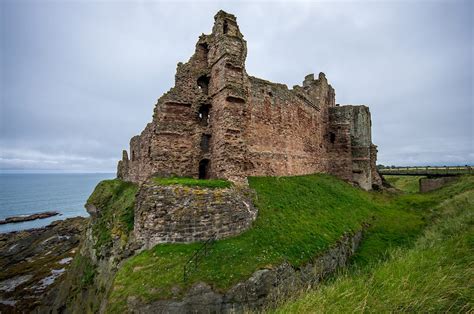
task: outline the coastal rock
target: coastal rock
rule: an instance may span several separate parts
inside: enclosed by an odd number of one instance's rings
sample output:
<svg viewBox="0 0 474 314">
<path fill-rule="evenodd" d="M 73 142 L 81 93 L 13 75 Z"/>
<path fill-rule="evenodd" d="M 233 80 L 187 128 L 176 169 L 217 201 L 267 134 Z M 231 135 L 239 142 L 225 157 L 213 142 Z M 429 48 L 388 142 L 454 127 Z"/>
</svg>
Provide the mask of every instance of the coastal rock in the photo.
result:
<svg viewBox="0 0 474 314">
<path fill-rule="evenodd" d="M 31 312 L 39 306 L 50 302 L 51 296 L 55 294 L 58 283 L 62 280 L 63 274 L 70 264 L 79 244 L 80 235 L 86 225 L 87 219 L 82 217 L 76 217 L 54 222 L 43 228 L 20 231 L 0 234 L 0 267 L 1 271 L 0 276 L 0 313 L 23 312 Z"/>
<path fill-rule="evenodd" d="M 59 212 L 51 211 L 46 211 L 48 212 L 43 212 L 30 215 L 26 216 L 18 216 L 8 217 L 4 220 L 0 220 L 0 224 L 16 223 L 41 219 L 52 217 L 60 214 Z"/>
</svg>

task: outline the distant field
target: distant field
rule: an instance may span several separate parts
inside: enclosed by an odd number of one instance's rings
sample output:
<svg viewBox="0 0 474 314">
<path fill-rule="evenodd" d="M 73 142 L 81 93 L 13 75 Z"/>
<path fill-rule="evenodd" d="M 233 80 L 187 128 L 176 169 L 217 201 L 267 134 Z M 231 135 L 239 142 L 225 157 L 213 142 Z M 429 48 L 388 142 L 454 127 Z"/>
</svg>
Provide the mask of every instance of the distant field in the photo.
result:
<svg viewBox="0 0 474 314">
<path fill-rule="evenodd" d="M 393 175 L 389 175 L 384 177 L 392 186 L 404 192 L 411 193 L 415 193 L 419 192 L 419 179 L 424 178 L 424 176 L 409 176 Z"/>
</svg>

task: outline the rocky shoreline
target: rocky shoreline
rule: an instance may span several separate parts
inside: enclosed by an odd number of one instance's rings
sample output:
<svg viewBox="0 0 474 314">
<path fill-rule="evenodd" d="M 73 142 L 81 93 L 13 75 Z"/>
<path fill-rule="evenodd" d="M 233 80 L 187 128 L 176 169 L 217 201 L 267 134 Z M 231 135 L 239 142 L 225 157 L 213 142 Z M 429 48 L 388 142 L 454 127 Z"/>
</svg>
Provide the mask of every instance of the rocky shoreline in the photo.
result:
<svg viewBox="0 0 474 314">
<path fill-rule="evenodd" d="M 19 313 L 30 312 L 39 306 L 48 304 L 53 298 L 65 272 L 71 263 L 79 245 L 81 234 L 88 222 L 88 218 L 76 217 L 63 220 L 54 221 L 46 227 L 0 234 L 0 280 L 0 313 Z"/>
<path fill-rule="evenodd" d="M 15 223 L 16 223 L 41 219 L 52 217 L 58 215 L 60 215 L 60 213 L 55 211 L 49 211 L 45 212 L 37 213 L 31 215 L 23 216 L 16 216 L 8 217 L 4 220 L 0 220 L 0 225 L 4 224 Z"/>
</svg>

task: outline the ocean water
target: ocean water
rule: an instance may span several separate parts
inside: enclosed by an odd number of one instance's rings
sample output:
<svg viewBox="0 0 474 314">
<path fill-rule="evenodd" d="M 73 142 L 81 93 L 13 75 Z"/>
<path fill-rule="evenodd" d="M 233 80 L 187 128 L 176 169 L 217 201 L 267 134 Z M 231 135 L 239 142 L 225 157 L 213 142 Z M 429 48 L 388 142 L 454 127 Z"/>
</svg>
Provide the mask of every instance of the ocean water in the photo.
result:
<svg viewBox="0 0 474 314">
<path fill-rule="evenodd" d="M 114 173 L 86 174 L 6 174 L 4 173 L 0 175 L 0 219 L 4 219 L 11 216 L 26 215 L 47 211 L 56 211 L 62 214 L 53 217 L 26 222 L 0 225 L 0 233 L 42 227 L 47 225 L 52 221 L 79 216 L 87 217 L 88 215 L 84 207 L 85 202 L 97 184 L 104 179 L 110 179 L 115 177 Z"/>
</svg>

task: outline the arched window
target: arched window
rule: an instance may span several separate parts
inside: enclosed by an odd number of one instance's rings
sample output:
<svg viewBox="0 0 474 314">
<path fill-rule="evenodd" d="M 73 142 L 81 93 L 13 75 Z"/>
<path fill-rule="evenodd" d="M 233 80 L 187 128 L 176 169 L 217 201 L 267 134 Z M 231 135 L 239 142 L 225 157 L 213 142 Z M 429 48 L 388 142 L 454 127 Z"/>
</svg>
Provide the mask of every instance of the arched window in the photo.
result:
<svg viewBox="0 0 474 314">
<path fill-rule="evenodd" d="M 330 133 L 330 141 L 333 145 L 335 143 L 336 137 L 335 133 L 331 132 Z"/>
</svg>

